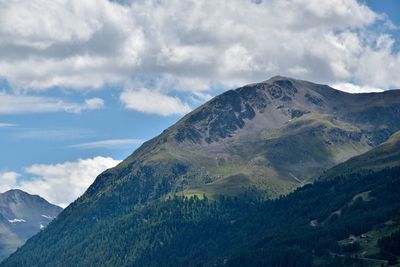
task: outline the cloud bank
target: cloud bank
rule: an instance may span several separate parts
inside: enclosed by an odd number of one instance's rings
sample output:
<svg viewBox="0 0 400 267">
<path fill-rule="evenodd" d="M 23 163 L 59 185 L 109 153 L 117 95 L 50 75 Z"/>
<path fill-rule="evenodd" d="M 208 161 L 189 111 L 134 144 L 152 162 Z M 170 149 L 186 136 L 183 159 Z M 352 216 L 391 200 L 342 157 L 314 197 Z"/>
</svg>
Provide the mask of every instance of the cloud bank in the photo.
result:
<svg viewBox="0 0 400 267">
<path fill-rule="evenodd" d="M 185 103 L 171 96 L 171 91 L 201 92 L 210 91 L 215 87 L 226 88 L 262 80 L 277 74 L 291 76 L 329 84 L 353 82 L 362 87 L 366 86 L 387 89 L 391 87 L 400 87 L 400 53 L 394 49 L 395 40 L 388 32 L 390 23 L 386 17 L 375 13 L 361 2 L 354 0 L 279 0 L 259 1 L 243 0 L 221 1 L 190 0 L 186 1 L 175 0 L 125 1 L 121 5 L 117 1 L 95 0 L 37 0 L 27 1 L 7 0 L 0 3 L 0 75 L 15 88 L 27 90 L 44 90 L 57 86 L 86 90 L 104 87 L 108 84 L 119 84 L 127 90 L 121 94 L 121 100 L 126 107 L 143 112 L 166 115 L 183 113 L 189 110 Z M 139 103 L 137 99 L 152 96 L 166 104 L 160 108 L 150 101 Z M 146 92 L 137 88 L 148 88 Z"/>
<path fill-rule="evenodd" d="M 17 188 L 32 194 L 37 194 L 43 197 L 50 202 L 60 206 L 65 207 L 84 193 L 84 192 L 93 182 L 98 175 L 105 170 L 118 164 L 120 161 L 107 157 L 99 157 L 84 159 L 80 159 L 76 161 L 57 164 L 36 164 L 29 167 L 24 170 L 24 174 L 31 177 L 29 180 L 25 179 L 17 179 L 22 175 L 15 172 L 8 172 L 0 173 L 0 178 L 1 182 L 0 191 L 3 192 L 8 190 Z"/>
<path fill-rule="evenodd" d="M 45 95 L 52 90 L 75 90 L 85 92 L 109 87 L 118 88 L 119 100 L 125 108 L 145 113 L 165 116 L 185 113 L 191 110 L 191 103 L 208 99 L 216 89 L 231 88 L 248 83 L 261 81 L 278 74 L 330 84 L 339 89 L 350 92 L 371 92 L 400 86 L 400 52 L 394 48 L 398 43 L 390 33 L 391 24 L 385 16 L 375 13 L 360 1 L 352 0 L 271 0 L 265 1 L 243 0 L 218 1 L 196 0 L 148 0 L 122 1 L 92 0 L 0 0 L 0 114 L 16 114 L 34 112 L 70 112 L 75 113 L 102 108 L 105 102 L 100 98 L 92 98 L 76 102 Z M 25 169 L 24 173 L 8 172 L 0 173 L 2 190 L 18 187 L 31 193 L 38 194 L 55 203 L 64 206 L 80 195 L 101 171 L 120 162 L 111 158 L 97 157 L 52 165 L 34 165 Z M 100 148 L 119 146 L 133 140 L 100 140 L 102 141 L 75 145 L 81 148 Z M 43 131 L 24 134 L 24 138 L 50 138 Z M 11 87 L 7 92 L 2 88 L 3 82 Z M 22 175 L 31 176 L 31 180 L 20 180 Z M 10 127 L 8 123 L 0 123 L 0 127 Z M 59 136 L 58 131 L 52 131 L 52 136 Z M 184 101 L 181 96 L 188 96 Z"/>
<path fill-rule="evenodd" d="M 79 113 L 86 110 L 93 110 L 101 108 L 104 106 L 104 101 L 100 98 L 93 98 L 85 100 L 84 103 L 67 102 L 61 99 L 41 96 L 33 96 L 21 94 L 11 94 L 0 92 L 0 114 L 9 114 L 32 113 L 57 112 L 66 112 Z"/>
</svg>

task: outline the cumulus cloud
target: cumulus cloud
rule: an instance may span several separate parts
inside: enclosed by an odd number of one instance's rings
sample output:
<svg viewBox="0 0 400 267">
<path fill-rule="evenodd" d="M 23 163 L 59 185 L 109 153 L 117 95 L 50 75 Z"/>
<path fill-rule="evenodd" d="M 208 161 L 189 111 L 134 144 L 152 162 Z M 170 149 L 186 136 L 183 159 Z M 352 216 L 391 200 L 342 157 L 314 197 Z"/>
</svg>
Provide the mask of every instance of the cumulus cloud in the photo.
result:
<svg viewBox="0 0 400 267">
<path fill-rule="evenodd" d="M 166 116 L 174 114 L 184 114 L 190 112 L 191 108 L 187 103 L 183 103 L 179 98 L 170 96 L 164 95 L 156 91 L 152 91 L 145 89 L 138 90 L 127 90 L 122 93 L 120 97 L 121 102 L 125 105 L 126 108 L 146 113 L 159 115 Z"/>
<path fill-rule="evenodd" d="M 9 94 L 0 92 L 0 114 L 11 114 L 26 113 L 30 112 L 34 113 L 49 112 L 58 112 L 63 111 L 68 112 L 77 113 L 81 112 L 85 110 L 92 110 L 102 108 L 104 105 L 104 101 L 99 98 L 94 98 L 88 99 L 83 103 L 79 103 L 67 102 L 57 98 L 38 96 L 21 95 L 13 94 Z"/>
<path fill-rule="evenodd" d="M 352 0 L 319 1 L 315 0 L 281 0 L 259 1 L 244 0 L 222 1 L 177 0 L 123 1 L 91 0 L 40 0 L 24 1 L 10 0 L 0 2 L 0 74 L 15 87 L 44 89 L 55 86 L 64 86 L 72 88 L 98 88 L 110 83 L 126 83 L 133 79 L 145 81 L 164 79 L 174 86 L 166 88 L 164 94 L 169 90 L 209 90 L 215 85 L 228 87 L 261 80 L 277 74 L 287 75 L 327 83 L 355 81 L 359 84 L 378 87 L 400 86 L 400 79 L 396 71 L 400 66 L 399 54 L 390 44 L 394 42 L 394 38 L 379 32 L 374 32 L 368 27 L 376 23 L 391 25 L 386 17 L 375 13 L 360 1 Z M 376 66 L 382 67 L 378 72 Z M 144 83 L 143 87 L 151 88 Z"/>
<path fill-rule="evenodd" d="M 71 0 L 45 0 L 23 1 L 10 0 L 12 1 L 1 1 L 0 16 L 0 73 L 15 86 L 39 89 L 55 86 L 66 86 L 72 88 L 80 88 L 85 87 L 96 88 L 102 86 L 104 82 L 110 82 L 122 80 L 130 68 L 140 63 L 138 55 L 142 49 L 144 40 L 141 35 L 141 31 L 131 16 L 131 11 L 126 7 L 103 0 L 91 0 L 87 1 Z"/>
<path fill-rule="evenodd" d="M 362 88 L 381 88 L 385 90 L 400 86 L 400 57 L 395 38 L 388 33 L 394 26 L 385 15 L 375 13 L 361 1 L 353 0 L 273 0 L 265 1 L 243 0 L 222 1 L 190 0 L 111 1 L 105 0 L 58 0 L 0 1 L 0 77 L 6 80 L 14 90 L 26 92 L 63 88 L 81 90 L 99 89 L 111 85 L 122 89 L 120 99 L 126 108 L 148 113 L 161 115 L 184 114 L 190 110 L 190 106 L 182 100 L 170 95 L 179 95 L 189 101 L 199 93 L 213 95 L 213 88 L 224 89 L 264 80 L 276 74 L 329 84 L 345 84 L 351 82 Z M 46 99 L 44 106 L 31 105 L 40 110 L 59 110 L 75 112 L 101 107 L 104 103 L 99 99 L 89 100 L 84 104 L 66 103 Z M 0 113 L 16 113 L 18 109 L 5 106 Z M 18 95 L 21 99 L 33 97 Z M 136 88 L 148 88 L 143 91 Z"/>
<path fill-rule="evenodd" d="M 84 143 L 73 145 L 70 147 L 85 149 L 106 148 L 106 149 L 127 148 L 127 146 L 134 145 L 142 144 L 144 141 L 139 139 L 110 139 L 108 140 L 104 140 L 92 142 Z"/>
<path fill-rule="evenodd" d="M 36 164 L 29 167 L 24 170 L 24 175 L 29 176 L 31 179 L 16 179 L 21 175 L 14 172 L 7 172 L 0 174 L 1 186 L 1 191 L 5 191 L 10 189 L 17 188 L 32 194 L 37 194 L 43 197 L 50 202 L 60 206 L 65 207 L 80 196 L 93 182 L 98 175 L 105 170 L 118 164 L 120 161 L 107 157 L 99 157 L 84 159 L 80 159 L 76 161 L 60 163 L 61 164 Z"/>
</svg>

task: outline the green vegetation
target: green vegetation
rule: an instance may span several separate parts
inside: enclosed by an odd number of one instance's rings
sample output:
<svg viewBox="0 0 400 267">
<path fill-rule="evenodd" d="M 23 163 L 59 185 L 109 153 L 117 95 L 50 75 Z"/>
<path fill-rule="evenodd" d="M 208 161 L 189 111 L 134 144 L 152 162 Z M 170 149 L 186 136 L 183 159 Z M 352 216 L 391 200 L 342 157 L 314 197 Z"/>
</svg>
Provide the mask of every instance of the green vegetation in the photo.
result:
<svg viewBox="0 0 400 267">
<path fill-rule="evenodd" d="M 86 266 L 90 265 L 111 266 L 209 266 L 213 265 L 248 266 L 358 266 L 371 259 L 362 259 L 351 256 L 360 247 L 344 247 L 340 241 L 352 235 L 360 236 L 373 230 L 384 227 L 386 222 L 391 221 L 398 226 L 400 222 L 400 167 L 376 172 L 367 172 L 338 177 L 306 186 L 283 198 L 266 201 L 246 195 L 236 198 L 220 198 L 214 202 L 207 199 L 174 197 L 163 201 L 158 201 L 142 206 L 127 205 L 124 209 L 117 208 L 122 203 L 111 203 L 92 210 L 80 210 L 77 206 L 74 211 L 80 214 L 79 218 L 66 215 L 73 211 L 68 209 L 46 229 L 31 239 L 9 259 L 3 262 L 2 266 Z M 387 251 L 395 251 L 398 233 L 378 242 Z M 387 260 L 393 260 L 380 253 L 376 258 Z M 341 208 L 340 217 L 331 215 Z M 368 192 L 368 198 L 363 197 Z"/>
<path fill-rule="evenodd" d="M 389 139 L 379 146 L 359 156 L 354 157 L 347 161 L 332 168 L 323 176 L 325 179 L 339 175 L 347 173 L 359 172 L 362 170 L 373 170 L 377 171 L 386 168 L 394 167 L 400 165 L 400 131 L 392 135 Z"/>
<path fill-rule="evenodd" d="M 383 258 L 387 258 L 388 259 L 390 264 L 395 264 L 399 261 L 397 259 L 400 255 L 400 230 L 398 230 L 390 235 L 382 238 L 378 240 L 378 245 L 380 249 L 379 256 Z"/>
<path fill-rule="evenodd" d="M 100 174 L 84 195 L 72 204 L 48 227 L 30 240 L 2 265 L 7 266 L 278 266 L 369 266 L 396 262 L 397 258 L 393 258 L 393 240 L 397 238 L 381 239 L 393 233 L 387 231 L 387 223 L 392 222 L 391 231 L 397 230 L 400 218 L 400 149 L 397 135 L 381 146 L 392 134 L 400 129 L 400 92 L 387 92 L 380 94 L 349 94 L 324 86 L 282 77 L 276 77 L 268 81 L 229 91 L 215 98 L 184 117 L 157 137 L 145 143 L 129 157 L 117 166 Z M 361 235 L 373 235 L 374 243 L 359 241 Z M 337 164 L 377 146 L 378 147 L 341 165 Z M 321 179 L 312 184 L 321 175 Z"/>
<path fill-rule="evenodd" d="M 145 143 L 129 157 L 116 167 L 100 176 L 84 198 L 86 202 L 91 204 L 104 196 L 112 199 L 116 186 L 118 195 L 120 187 L 132 188 L 132 192 L 124 191 L 135 196 L 123 196 L 133 203 L 151 201 L 176 194 L 189 196 L 206 194 L 210 198 L 215 198 L 221 195 L 234 196 L 255 188 L 264 193 L 270 198 L 277 198 L 313 181 L 330 168 L 350 158 L 363 153 L 387 140 L 389 136 L 400 129 L 400 91 L 385 92 L 380 94 L 347 94 L 325 86 L 283 77 L 276 77 L 268 81 L 228 91 L 214 98 L 187 115 L 155 138 Z"/>
</svg>

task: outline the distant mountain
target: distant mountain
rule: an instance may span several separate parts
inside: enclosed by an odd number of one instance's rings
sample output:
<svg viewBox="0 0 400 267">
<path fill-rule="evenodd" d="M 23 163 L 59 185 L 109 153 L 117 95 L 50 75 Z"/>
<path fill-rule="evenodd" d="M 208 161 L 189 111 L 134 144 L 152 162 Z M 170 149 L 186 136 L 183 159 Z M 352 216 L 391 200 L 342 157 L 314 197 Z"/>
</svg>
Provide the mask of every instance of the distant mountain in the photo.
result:
<svg viewBox="0 0 400 267">
<path fill-rule="evenodd" d="M 213 264 L 216 260 L 234 259 L 243 248 L 250 253 L 256 245 L 263 249 L 274 248 L 279 243 L 253 243 L 276 233 L 284 234 L 298 227 L 310 227 L 310 222 L 318 217 L 317 222 L 338 209 L 357 195 L 376 184 L 380 194 L 399 170 L 378 174 L 385 179 L 363 184 L 364 179 L 370 179 L 369 174 L 349 174 L 347 178 L 356 177 L 344 184 L 340 178 L 318 183 L 303 199 L 301 193 L 294 193 L 288 196 L 287 200 L 267 201 L 265 205 L 261 200 L 274 199 L 291 192 L 300 187 L 309 191 L 309 184 L 338 164 L 369 151 L 373 152 L 391 136 L 400 129 L 400 91 L 365 94 L 348 94 L 323 85 L 278 76 L 264 82 L 246 86 L 223 93 L 193 111 L 155 138 L 145 143 L 119 165 L 100 174 L 84 195 L 64 210 L 50 226 L 30 240 L 6 262 L 4 266 L 45 265 L 91 265 L 95 259 L 101 258 L 104 265 L 146 266 L 149 260 L 156 260 L 151 265 L 161 265 L 157 260 L 163 259 L 171 265 Z M 235 197 L 240 201 L 225 206 L 222 196 Z M 174 195 L 198 198 L 193 200 L 166 200 Z M 387 210 L 394 212 L 397 199 L 394 195 Z M 329 245 L 335 244 L 340 235 L 329 235 Z M 175 254 L 174 244 L 188 254 Z M 211 243 L 212 232 L 219 242 Z M 177 258 L 168 258 L 170 249 Z M 198 236 L 201 231 L 209 234 L 202 237 Z M 265 217 L 257 213 L 265 210 Z M 253 205 L 239 199 L 248 199 Z M 242 226 L 235 225 L 236 220 L 241 222 Z M 316 240 L 303 239 L 311 243 Z"/>
<path fill-rule="evenodd" d="M 62 210 L 60 207 L 51 204 L 44 199 L 36 195 L 32 195 L 20 190 L 11 190 L 0 194 L 0 259 L 4 258 L 13 252 L 29 238 L 47 226 Z"/>
</svg>

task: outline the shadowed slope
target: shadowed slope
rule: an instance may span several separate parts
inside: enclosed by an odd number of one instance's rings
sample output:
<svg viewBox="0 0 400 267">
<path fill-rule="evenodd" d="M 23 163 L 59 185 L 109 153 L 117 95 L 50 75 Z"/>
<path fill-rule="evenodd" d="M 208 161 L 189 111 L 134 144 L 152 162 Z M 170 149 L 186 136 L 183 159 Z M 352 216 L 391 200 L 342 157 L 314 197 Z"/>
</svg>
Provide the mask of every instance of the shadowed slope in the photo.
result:
<svg viewBox="0 0 400 267">
<path fill-rule="evenodd" d="M 331 178 L 339 174 L 343 174 L 359 172 L 362 170 L 370 170 L 377 171 L 382 169 L 396 166 L 400 166 L 400 131 L 392 135 L 387 141 L 375 148 L 361 155 L 355 157 L 343 163 L 336 166 L 329 170 L 323 175 L 321 179 L 326 179 Z"/>
</svg>

